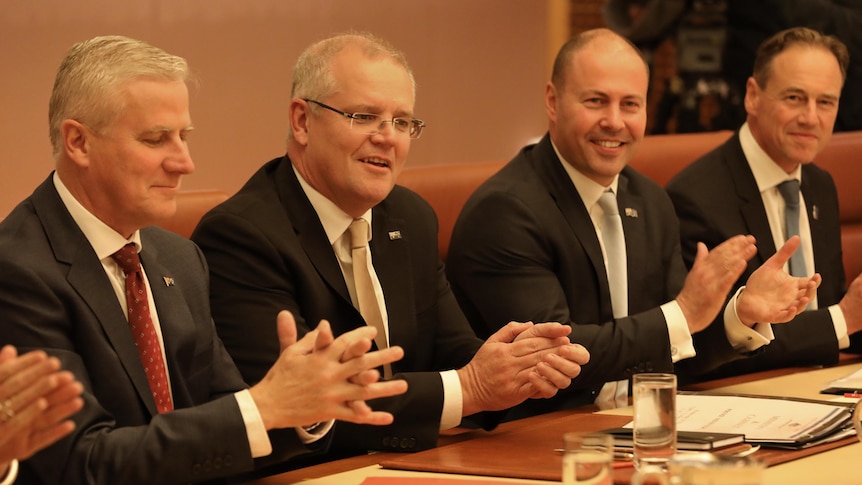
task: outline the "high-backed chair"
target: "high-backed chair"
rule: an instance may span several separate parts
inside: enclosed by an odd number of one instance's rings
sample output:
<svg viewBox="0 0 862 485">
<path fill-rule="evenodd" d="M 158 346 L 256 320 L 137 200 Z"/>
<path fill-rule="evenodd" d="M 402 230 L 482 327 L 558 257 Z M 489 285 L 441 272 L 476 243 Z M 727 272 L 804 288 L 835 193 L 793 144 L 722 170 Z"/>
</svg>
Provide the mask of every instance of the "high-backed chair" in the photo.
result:
<svg viewBox="0 0 862 485">
<path fill-rule="evenodd" d="M 158 225 L 163 228 L 174 232 L 184 237 L 188 238 L 204 214 L 217 205 L 227 199 L 230 196 L 225 192 L 218 190 L 193 190 L 179 192 L 176 197 L 177 207 L 176 213 L 170 218 L 160 222 Z"/>
</svg>

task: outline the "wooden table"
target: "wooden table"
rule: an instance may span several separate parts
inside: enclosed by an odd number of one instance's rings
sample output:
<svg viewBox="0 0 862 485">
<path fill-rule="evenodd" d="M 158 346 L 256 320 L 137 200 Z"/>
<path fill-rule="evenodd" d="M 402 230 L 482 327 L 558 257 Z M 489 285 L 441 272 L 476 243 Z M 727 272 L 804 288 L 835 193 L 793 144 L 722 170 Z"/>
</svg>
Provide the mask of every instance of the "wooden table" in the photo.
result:
<svg viewBox="0 0 862 485">
<path fill-rule="evenodd" d="M 398 453 L 378 453 L 354 457 L 295 470 L 255 481 L 256 485 L 281 485 L 301 482 L 305 485 L 359 485 L 368 477 L 443 477 L 503 483 L 545 484 L 558 483 L 553 475 L 539 476 L 527 474 L 544 480 L 528 480 L 512 466 L 516 462 L 503 454 L 508 450 L 517 450 L 526 466 L 536 468 L 535 460 L 543 460 L 547 469 L 559 470 L 559 466 L 548 462 L 560 459 L 551 452 L 564 432 L 572 429 L 597 430 L 617 425 L 630 419 L 631 408 L 597 412 L 593 405 L 580 408 L 504 423 L 492 432 L 455 430 L 442 436 L 436 449 L 409 455 Z M 835 444 L 831 450 L 807 450 L 792 456 L 773 450 L 761 450 L 755 455 L 771 465 L 765 472 L 765 485 L 862 483 L 862 473 L 858 479 L 852 475 L 862 455 L 862 444 L 852 439 Z M 688 386 L 687 390 L 711 391 L 824 399 L 831 398 L 817 392 L 825 383 L 862 367 L 859 356 L 843 356 L 841 366 L 819 369 L 803 368 L 783 369 Z M 391 466 L 407 463 L 410 470 L 457 471 L 470 475 L 430 473 L 380 468 L 381 463 Z M 502 462 L 506 463 L 508 476 L 518 479 L 488 478 Z M 616 483 L 626 483 L 631 471 L 617 471 Z"/>
</svg>

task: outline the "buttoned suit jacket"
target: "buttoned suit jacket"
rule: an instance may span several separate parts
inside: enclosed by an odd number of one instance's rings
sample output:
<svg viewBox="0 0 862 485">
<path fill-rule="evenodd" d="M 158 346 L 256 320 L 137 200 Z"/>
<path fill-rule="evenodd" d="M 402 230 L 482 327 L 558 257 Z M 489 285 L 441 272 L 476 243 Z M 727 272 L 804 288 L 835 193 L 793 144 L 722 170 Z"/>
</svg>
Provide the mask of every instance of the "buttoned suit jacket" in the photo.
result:
<svg viewBox="0 0 862 485">
<path fill-rule="evenodd" d="M 455 225 L 447 259 L 447 273 L 456 296 L 477 334 L 482 338 L 512 320 L 541 322 L 554 321 L 572 325 L 571 341 L 584 345 L 592 355 L 569 389 L 546 401 L 528 401 L 511 412 L 518 417 L 592 402 L 604 382 L 625 379 L 638 372 L 673 370 L 667 325 L 659 306 L 675 298 L 682 286 L 686 273 L 680 254 L 677 224 L 670 201 L 660 187 L 628 166 L 619 175 L 618 200 L 626 242 L 628 273 L 628 317 L 614 319 L 601 247 L 587 208 L 555 153 L 548 134 L 536 145 L 527 146 L 508 164 L 477 189 L 467 201 Z"/>
<path fill-rule="evenodd" d="M 314 328 L 322 318 L 329 321 L 336 336 L 366 324 L 351 302 L 342 271 L 317 214 L 302 189 L 289 159 L 283 156 L 267 163 L 232 197 L 205 215 L 191 237 L 201 247 L 210 265 L 212 310 L 218 332 L 247 382 L 257 382 L 277 356 L 278 344 L 274 323 L 277 313 L 285 308 L 294 314 L 301 335 Z M 442 381 L 437 371 L 460 368 L 468 362 L 481 345 L 457 305 L 446 280 L 437 245 L 437 220 L 431 207 L 415 193 L 396 185 L 388 197 L 372 209 L 372 238 L 370 245 L 373 264 L 385 296 L 390 344 L 404 347 L 404 359 L 391 364 L 396 377 L 408 381 L 407 394 L 370 402 L 373 408 L 393 412 L 396 421 L 388 426 L 360 426 L 339 422 L 335 431 L 333 451 L 348 449 L 356 451 L 375 450 L 414 451 L 436 446 L 443 403 Z"/>
<path fill-rule="evenodd" d="M 214 332 L 208 306 L 206 264 L 200 251 L 190 241 L 156 227 L 141 229 L 141 260 L 148 277 L 161 325 L 175 411 L 158 415 L 123 309 L 97 255 L 59 198 L 50 176 L 31 196 L 16 207 L 0 225 L 0 311 L 2 326 L 0 342 L 17 346 L 21 352 L 39 348 L 60 359 L 64 369 L 70 370 L 84 386 L 84 408 L 73 417 L 76 427 L 72 434 L 22 463 L 18 484 L 41 483 L 187 483 L 219 478 L 251 470 L 254 466 L 246 436 L 245 426 L 233 393 L 247 387 Z M 281 449 L 270 461 L 308 451 L 292 430 L 272 435 Z"/>
<path fill-rule="evenodd" d="M 752 272 L 776 252 L 775 246 L 761 195 L 736 133 L 726 142 L 687 167 L 671 180 L 666 187 L 678 214 L 684 259 L 688 265 L 692 264 L 698 241 L 702 241 L 710 248 L 736 234 L 750 234 L 755 237 L 758 250 L 733 288 L 733 292 L 747 281 Z M 791 365 L 829 365 L 838 362 L 838 346 L 833 323 L 827 307 L 840 301 L 845 291 L 845 277 L 843 269 L 837 192 L 831 175 L 813 164 L 806 164 L 802 166 L 801 188 L 810 225 L 816 271 L 822 275 L 823 281 L 818 291 L 818 310 L 806 311 L 787 324 L 772 325 L 775 340 L 751 357 L 729 363 L 700 378 L 719 377 Z M 728 340 L 716 332 L 717 325 L 713 325 L 697 337 L 731 349 Z M 712 363 L 703 363 L 705 368 L 713 368 Z"/>
</svg>

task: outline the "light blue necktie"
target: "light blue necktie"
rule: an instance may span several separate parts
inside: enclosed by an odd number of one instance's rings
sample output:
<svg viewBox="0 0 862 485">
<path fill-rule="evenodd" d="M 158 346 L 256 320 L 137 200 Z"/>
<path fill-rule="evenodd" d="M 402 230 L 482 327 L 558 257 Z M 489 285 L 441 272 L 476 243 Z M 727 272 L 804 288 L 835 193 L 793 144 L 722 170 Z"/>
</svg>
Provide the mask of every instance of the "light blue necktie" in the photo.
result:
<svg viewBox="0 0 862 485">
<path fill-rule="evenodd" d="M 780 183 L 777 187 L 785 201 L 785 217 L 786 239 L 788 239 L 795 235 L 799 236 L 800 205 L 799 200 L 799 180 L 792 179 Z M 791 257 L 789 263 L 789 272 L 792 276 L 803 277 L 808 276 L 801 245 Z"/>
<path fill-rule="evenodd" d="M 614 318 L 619 318 L 627 315 L 627 266 L 625 242 L 621 219 L 618 209 L 616 195 L 610 190 L 603 192 L 598 202 L 604 213 L 601 231 L 607 262 L 607 273 L 610 289 Z"/>
</svg>

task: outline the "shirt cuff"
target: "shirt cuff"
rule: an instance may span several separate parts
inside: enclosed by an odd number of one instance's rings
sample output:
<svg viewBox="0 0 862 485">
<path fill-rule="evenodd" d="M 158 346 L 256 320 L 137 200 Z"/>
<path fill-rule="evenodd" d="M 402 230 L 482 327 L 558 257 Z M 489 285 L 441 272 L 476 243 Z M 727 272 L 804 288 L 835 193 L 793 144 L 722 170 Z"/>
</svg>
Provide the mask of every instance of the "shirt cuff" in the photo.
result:
<svg viewBox="0 0 862 485">
<path fill-rule="evenodd" d="M 674 300 L 665 304 L 660 307 L 666 322 L 671 349 L 671 354 L 672 362 L 675 363 L 683 359 L 690 358 L 696 355 L 692 337 L 683 313 L 677 301 Z"/>
<path fill-rule="evenodd" d="M 13 459 L 10 464 L 6 472 L 5 476 L 0 478 L 2 478 L 2 482 L 0 482 L 0 485 L 9 485 L 13 484 L 17 476 L 18 468 L 18 461 Z"/>
<path fill-rule="evenodd" d="M 771 323 L 756 323 L 752 329 L 742 322 L 738 315 L 737 306 L 738 299 L 745 287 L 744 286 L 739 288 L 729 301 L 725 308 L 723 316 L 723 321 L 725 329 L 725 333 L 729 342 L 735 351 L 742 353 L 754 351 L 765 345 L 768 345 L 774 338 Z"/>
<path fill-rule="evenodd" d="M 439 429 L 441 431 L 453 428 L 459 425 L 461 421 L 463 412 L 463 398 L 460 380 L 456 370 L 440 371 L 440 375 L 443 387 L 443 406 Z"/>
<path fill-rule="evenodd" d="M 234 394 L 244 422 L 251 452 L 253 458 L 257 458 L 267 456 L 272 453 L 272 445 L 256 404 L 249 391 L 245 389 Z"/>
<path fill-rule="evenodd" d="M 828 310 L 832 319 L 833 324 L 840 349 L 845 349 L 849 347 L 850 341 L 847 329 L 845 317 L 841 309 L 838 304 L 828 306 Z"/>
<path fill-rule="evenodd" d="M 305 444 L 309 444 L 319 440 L 325 436 L 332 428 L 334 424 L 334 420 L 330 420 L 325 422 L 320 422 L 308 427 L 299 427 L 295 428 L 300 439 Z"/>
</svg>

